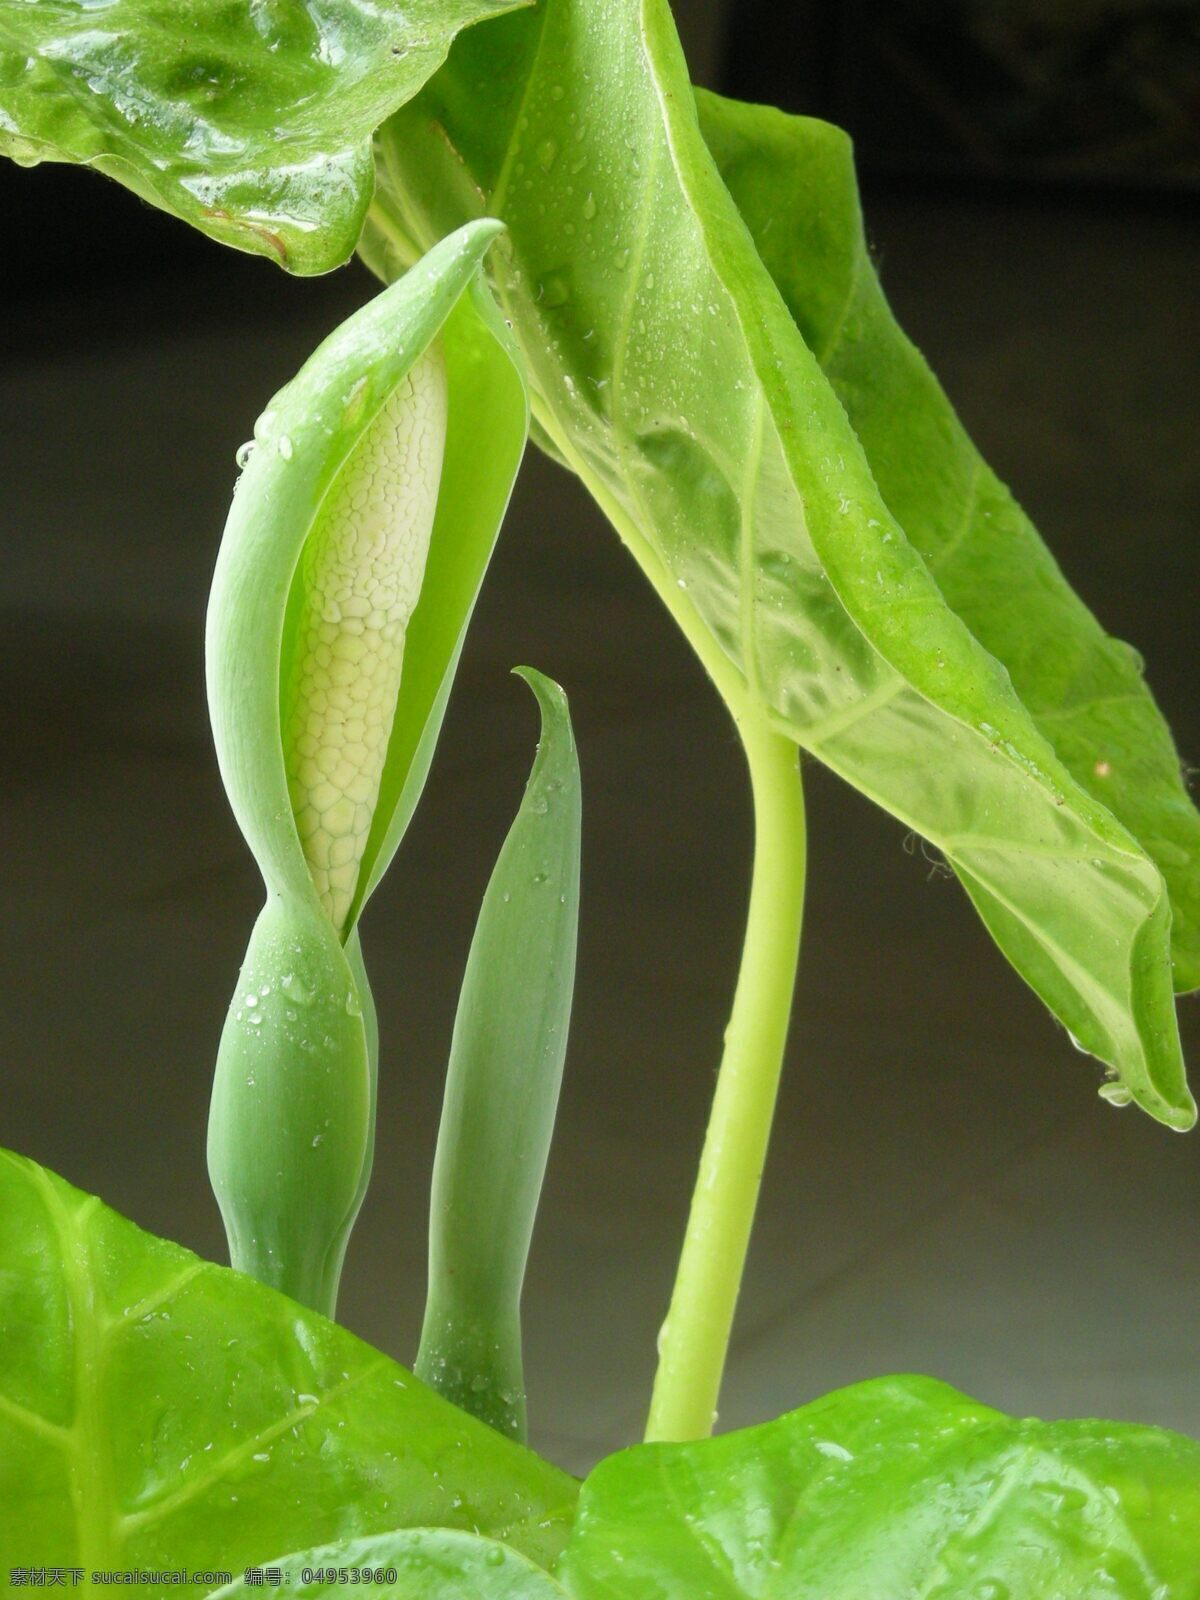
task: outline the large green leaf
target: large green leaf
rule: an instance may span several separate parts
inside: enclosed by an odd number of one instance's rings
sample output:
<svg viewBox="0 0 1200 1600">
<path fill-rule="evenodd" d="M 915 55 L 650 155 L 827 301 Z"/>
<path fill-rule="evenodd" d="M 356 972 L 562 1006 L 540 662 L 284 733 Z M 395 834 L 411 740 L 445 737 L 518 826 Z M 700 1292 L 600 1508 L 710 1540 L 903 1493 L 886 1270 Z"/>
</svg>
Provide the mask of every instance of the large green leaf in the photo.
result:
<svg viewBox="0 0 1200 1600">
<path fill-rule="evenodd" d="M 518 669 L 538 698 L 543 730 L 519 812 L 505 840 L 484 897 L 460 991 L 436 1155 L 431 1199 L 429 1291 L 416 1372 L 437 1391 L 505 1433 L 525 1438 L 526 1402 L 520 1330 L 520 1295 L 557 1110 L 573 996 L 579 904 L 581 797 L 578 764 L 566 696 L 557 684 L 528 668 Z"/>
<path fill-rule="evenodd" d="M 1111 1422 L 1013 1420 L 927 1378 L 891 1378 L 863 1383 L 828 1396 L 772 1423 L 695 1444 L 641 1446 L 602 1461 L 586 1482 L 558 1575 L 576 1600 L 1041 1600 L 1196 1600 L 1200 1593 L 1200 1443 L 1162 1431 Z"/>
<path fill-rule="evenodd" d="M 398 1600 L 565 1600 L 566 1593 L 548 1574 L 503 1544 L 453 1530 L 414 1529 L 329 1544 L 289 1555 L 260 1566 L 249 1583 L 245 1576 L 213 1592 L 210 1600 L 240 1600 L 259 1593 L 267 1584 L 276 1589 L 285 1583 L 291 1596 L 317 1596 L 345 1589 L 347 1585 L 370 1584 L 370 1593 Z"/>
<path fill-rule="evenodd" d="M 205 0 L 0 0 L 0 152 L 26 164 L 49 159 L 90 164 L 224 243 L 273 258 L 298 273 L 320 273 L 338 265 L 352 253 L 373 187 L 370 141 L 376 126 L 434 73 L 458 30 L 528 0 L 414 0 L 382 5 L 366 0 L 311 0 L 306 4 L 217 4 Z"/>
<path fill-rule="evenodd" d="M 577 1491 L 573 1480 L 436 1397 L 402 1368 L 331 1323 L 251 1280 L 148 1234 L 31 1162 L 0 1153 L 0 1565 L 240 1569 L 307 1545 L 414 1525 L 451 1527 L 495 1536 L 543 1564 L 559 1548 Z"/>
<path fill-rule="evenodd" d="M 1170 890 L 1176 991 L 1200 987 L 1200 818 L 1187 793 L 1169 730 L 1143 680 L 1141 658 L 1123 642 L 1110 638 L 1068 584 L 1031 522 L 975 449 L 925 360 L 898 326 L 884 297 L 866 245 L 849 138 L 826 123 L 697 92 L 702 132 L 766 265 L 855 428 L 883 497 L 930 569 L 947 600 L 987 649 L 1005 665 L 1022 700 L 1074 780 L 1111 810 L 1157 862 Z"/>
<path fill-rule="evenodd" d="M 526 354 L 540 427 L 613 518 L 738 711 L 768 719 L 940 848 L 960 876 L 1002 949 L 1085 1049 L 1109 1064 L 1125 1092 L 1170 1126 L 1189 1127 L 1195 1114 L 1182 1069 L 1169 962 L 1170 906 L 1159 869 L 1112 813 L 1074 781 L 1020 699 L 1007 672 L 956 614 L 880 493 L 845 413 L 767 272 L 704 143 L 669 11 L 662 0 L 547 0 L 536 11 L 499 19 L 461 37 L 442 71 L 380 133 L 380 187 L 363 243 L 368 261 L 385 273 L 480 206 L 507 221 L 508 239 L 493 257 L 499 292 Z"/>
</svg>

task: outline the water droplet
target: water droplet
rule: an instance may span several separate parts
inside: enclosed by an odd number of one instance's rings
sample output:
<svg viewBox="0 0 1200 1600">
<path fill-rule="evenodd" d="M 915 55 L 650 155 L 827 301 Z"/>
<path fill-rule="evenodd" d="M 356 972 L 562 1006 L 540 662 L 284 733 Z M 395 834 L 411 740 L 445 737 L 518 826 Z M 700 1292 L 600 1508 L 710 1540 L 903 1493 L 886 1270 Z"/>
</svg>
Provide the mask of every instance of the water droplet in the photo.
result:
<svg viewBox="0 0 1200 1600">
<path fill-rule="evenodd" d="M 320 1133 L 314 1135 L 310 1143 L 310 1148 L 317 1149 L 324 1141 L 324 1134 Z"/>
<path fill-rule="evenodd" d="M 280 455 L 284 460 L 291 460 L 293 453 L 293 447 L 292 442 L 289 436 L 285 434 L 280 436 L 277 447 Z"/>
<path fill-rule="evenodd" d="M 285 996 L 297 1005 L 306 1006 L 310 1005 L 314 997 L 314 991 L 295 974 L 291 973 L 286 976 L 282 984 L 282 989 Z"/>
<path fill-rule="evenodd" d="M 549 173 L 552 169 L 558 157 L 559 149 L 557 142 L 553 139 L 547 138 L 540 142 L 537 148 L 537 157 L 539 164 L 544 172 Z"/>
<path fill-rule="evenodd" d="M 589 193 L 583 203 L 582 208 L 582 214 L 585 220 L 591 220 L 596 216 L 597 206 L 593 194 Z"/>
<path fill-rule="evenodd" d="M 495 1545 L 489 1549 L 485 1558 L 487 1565 L 494 1567 L 498 1567 L 503 1564 L 505 1557 L 503 1548 L 499 1545 Z"/>
<path fill-rule="evenodd" d="M 828 1458 L 843 1461 L 850 1461 L 854 1459 L 853 1453 L 840 1444 L 834 1441 L 814 1441 L 814 1447 L 819 1453 Z"/>
<path fill-rule="evenodd" d="M 1131 1090 L 1124 1084 L 1118 1081 L 1111 1081 L 1101 1085 L 1098 1090 L 1099 1097 L 1115 1107 L 1123 1107 L 1132 1103 L 1133 1096 Z"/>
<path fill-rule="evenodd" d="M 255 441 L 251 440 L 242 444 L 238 449 L 235 456 L 236 464 L 240 470 L 244 470 L 253 456 L 255 448 Z"/>
<path fill-rule="evenodd" d="M 245 997 L 245 1005 L 249 1008 L 257 1007 L 258 1003 L 258 996 L 254 994 L 250 994 Z"/>
<path fill-rule="evenodd" d="M 1079 1512 L 1085 1508 L 1088 1502 L 1088 1494 L 1078 1486 L 1054 1481 L 1041 1481 L 1033 1483 L 1033 1488 L 1038 1492 L 1045 1495 L 1053 1502 L 1056 1514 Z"/>
<path fill-rule="evenodd" d="M 362 1011 L 361 1002 L 356 990 L 352 988 L 348 991 L 345 1002 L 345 1012 L 352 1017 L 362 1017 Z"/>
<path fill-rule="evenodd" d="M 564 305 L 570 299 L 570 289 L 566 279 L 561 273 L 553 273 L 543 279 L 539 286 L 539 299 L 544 306 L 551 309 Z"/>
</svg>

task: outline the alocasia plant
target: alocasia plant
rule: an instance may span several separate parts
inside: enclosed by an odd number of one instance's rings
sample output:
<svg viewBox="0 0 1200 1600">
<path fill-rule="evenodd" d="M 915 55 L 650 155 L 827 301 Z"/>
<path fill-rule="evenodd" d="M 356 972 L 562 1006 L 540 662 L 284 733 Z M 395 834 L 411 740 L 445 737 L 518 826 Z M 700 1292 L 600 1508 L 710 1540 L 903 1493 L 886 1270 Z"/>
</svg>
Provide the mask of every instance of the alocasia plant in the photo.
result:
<svg viewBox="0 0 1200 1600">
<path fill-rule="evenodd" d="M 1173 996 L 1200 983 L 1198 819 L 1135 656 L 1092 619 L 1015 503 L 982 461 L 883 299 L 864 244 L 847 141 L 825 125 L 692 92 L 666 0 L 542 0 L 527 6 L 424 0 L 412 8 L 332 0 L 294 12 L 113 0 L 87 6 L 0 0 L 0 147 L 17 158 L 88 161 L 217 238 L 301 272 L 326 271 L 357 249 L 389 287 L 336 332 L 262 416 L 234 501 L 209 609 L 209 689 L 221 773 L 268 890 L 221 1046 L 209 1162 L 242 1278 L 146 1237 L 30 1163 L 7 1159 L 0 1264 L 2 1558 L 84 1565 L 273 1563 L 303 1593 L 337 1587 L 341 1570 L 373 1570 L 394 1595 L 546 1597 L 745 1595 L 1190 1600 L 1200 1596 L 1200 1446 L 1166 1432 L 1104 1424 L 1014 1422 L 925 1379 L 865 1383 L 748 1432 L 708 1441 L 756 1199 L 791 1006 L 806 874 L 798 749 L 810 752 L 940 849 L 1006 957 L 1109 1076 L 1100 1092 L 1182 1130 L 1193 1123 Z M 527 433 L 584 480 L 725 698 L 746 751 L 755 805 L 755 860 L 742 965 L 649 1418 L 649 1443 L 602 1463 L 583 1488 L 573 1529 L 575 1485 L 499 1435 L 525 1429 L 518 1299 L 566 1047 L 578 908 L 579 782 L 565 696 L 535 673 L 544 740 L 483 905 L 460 999 L 433 1190 L 430 1292 L 417 1371 L 445 1400 L 295 1302 L 332 1313 L 342 1253 L 369 1174 L 379 1037 L 355 924 L 402 837 L 424 782 L 459 651 Z M 188 1418 L 179 1397 L 191 1385 L 208 1407 Z"/>
</svg>

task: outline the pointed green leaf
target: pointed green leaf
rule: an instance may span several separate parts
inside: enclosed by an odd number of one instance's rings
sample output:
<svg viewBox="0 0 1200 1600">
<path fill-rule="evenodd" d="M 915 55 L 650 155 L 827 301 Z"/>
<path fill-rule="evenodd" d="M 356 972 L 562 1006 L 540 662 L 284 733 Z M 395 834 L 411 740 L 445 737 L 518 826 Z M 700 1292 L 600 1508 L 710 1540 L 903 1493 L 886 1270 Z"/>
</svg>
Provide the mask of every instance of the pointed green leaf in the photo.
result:
<svg viewBox="0 0 1200 1600">
<path fill-rule="evenodd" d="M 277 1571 L 291 1596 L 316 1596 L 344 1590 L 347 1584 L 370 1583 L 370 1593 L 398 1600 L 566 1600 L 566 1592 L 548 1574 L 503 1544 L 465 1533 L 439 1529 L 408 1529 L 372 1537 L 342 1541 L 292 1554 L 265 1564 Z M 249 1584 L 243 1577 L 214 1591 L 209 1600 L 243 1600 L 263 1587 L 261 1579 Z M 270 1583 L 278 1582 L 272 1570 Z"/>
<path fill-rule="evenodd" d="M 921 355 L 895 323 L 866 246 L 849 139 L 828 124 L 697 92 L 703 134 L 760 252 L 810 349 L 814 350 L 856 430 L 883 498 L 932 572 L 947 601 L 987 649 L 1004 664 L 1033 719 L 1073 778 L 1125 825 L 1161 869 L 1171 896 L 1175 988 L 1180 992 L 1200 986 L 1200 815 L 1189 798 L 1169 731 L 1142 677 L 1142 662 L 1130 646 L 1109 637 L 1071 588 L 1027 516 L 979 455 Z"/>
<path fill-rule="evenodd" d="M 873 1380 L 830 1394 L 772 1423 L 693 1444 L 641 1446 L 602 1461 L 585 1483 L 572 1536 L 556 1571 L 576 1600 L 692 1600 L 704 1594 L 733 1600 L 1031 1600 L 1196 1600 L 1200 1595 L 1200 1443 L 1165 1431 L 1119 1423 L 1018 1420 L 989 1409 L 928 1378 L 904 1377 Z"/>
<path fill-rule="evenodd" d="M 519 1310 L 521 1289 L 555 1118 L 566 1048 L 574 981 L 579 897 L 581 802 L 579 771 L 566 697 L 554 682 L 528 668 L 519 669 L 539 701 L 542 735 L 525 793 L 486 890 L 464 975 L 456 1019 L 434 1172 L 431 1205 L 429 1290 L 417 1372 L 430 1386 L 507 1435 L 525 1438 L 525 1396 Z"/>
<path fill-rule="evenodd" d="M 0 153 L 27 164 L 50 160 L 89 164 L 223 243 L 273 259 L 296 273 L 321 273 L 341 264 L 353 250 L 373 188 L 371 141 L 375 128 L 437 70 L 458 30 L 527 0 L 407 0 L 402 9 L 356 0 L 323 0 L 309 5 L 214 5 L 208 0 L 36 0 L 0 0 Z"/>
<path fill-rule="evenodd" d="M 573 1480 L 447 1404 L 386 1357 L 291 1300 L 143 1231 L 30 1161 L 0 1151 L 0 1563 L 9 1564 L 159 1569 L 212 1567 L 236 1571 L 303 1546 L 417 1526 L 453 1527 L 497 1537 L 538 1563 L 550 1560 L 561 1544 L 577 1490 Z"/>
<path fill-rule="evenodd" d="M 332 1316 L 344 1247 L 370 1177 L 378 1039 L 355 929 L 362 906 L 395 852 L 423 788 L 465 634 L 522 453 L 528 410 L 514 348 L 477 271 L 499 225 L 482 221 L 460 230 L 333 334 L 260 418 L 225 531 L 210 598 L 207 645 L 210 710 L 220 766 L 235 814 L 262 871 L 268 895 L 223 1033 L 210 1118 L 209 1163 L 236 1266 Z"/>
<path fill-rule="evenodd" d="M 963 880 L 1004 952 L 1086 1050 L 1108 1063 L 1129 1095 L 1170 1126 L 1189 1127 L 1196 1113 L 1186 1086 L 1171 995 L 1169 903 L 1159 870 L 1116 817 L 1074 781 L 1020 699 L 1008 674 L 952 608 L 876 486 L 861 444 L 763 264 L 703 141 L 677 38 L 663 0 L 621 0 L 598 10 L 577 0 L 548 0 L 537 12 L 502 18 L 462 37 L 442 72 L 381 131 L 376 216 L 394 241 L 426 242 L 475 206 L 505 219 L 509 234 L 491 261 L 502 300 L 527 357 L 538 421 L 622 532 L 739 716 L 752 715 L 787 733 L 940 848 Z"/>
</svg>

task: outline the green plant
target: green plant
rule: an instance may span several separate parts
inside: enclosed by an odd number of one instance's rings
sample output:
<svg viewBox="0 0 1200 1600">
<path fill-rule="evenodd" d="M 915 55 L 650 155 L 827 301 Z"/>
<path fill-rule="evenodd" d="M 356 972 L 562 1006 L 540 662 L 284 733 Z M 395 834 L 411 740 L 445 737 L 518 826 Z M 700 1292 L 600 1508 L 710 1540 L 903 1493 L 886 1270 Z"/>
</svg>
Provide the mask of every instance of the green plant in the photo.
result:
<svg viewBox="0 0 1200 1600">
<path fill-rule="evenodd" d="M 209 684 L 221 772 L 268 891 L 220 1048 L 209 1159 L 239 1275 L 200 1263 L 15 1156 L 0 1164 L 6 1381 L 0 1400 L 0 1554 L 54 1564 L 235 1568 L 276 1559 L 302 1589 L 334 1586 L 326 1569 L 383 1567 L 396 1594 L 917 1596 L 1200 1597 L 1200 1444 L 1118 1424 L 1017 1424 L 925 1379 L 865 1383 L 746 1433 L 708 1441 L 784 1052 L 800 933 L 806 857 L 797 749 L 808 750 L 940 849 L 1007 958 L 1110 1077 L 1100 1091 L 1182 1129 L 1192 1124 L 1173 996 L 1200 983 L 1199 829 L 1168 733 L 1128 648 L 1105 636 L 963 432 L 934 379 L 889 315 L 863 242 L 848 142 L 829 126 L 692 92 L 664 0 L 544 0 L 532 7 L 430 0 L 401 12 L 340 0 L 289 13 L 119 0 L 88 8 L 0 3 L 0 147 L 18 158 L 89 161 L 215 237 L 307 273 L 338 266 L 356 247 L 388 288 L 336 332 L 262 416 L 230 514 L 209 612 Z M 485 898 L 460 1000 L 435 1179 L 429 1300 L 416 1380 L 330 1324 L 343 1250 L 369 1175 L 379 1037 L 355 925 L 411 818 L 527 431 L 587 484 L 728 704 L 747 756 L 755 807 L 755 861 L 743 958 L 700 1174 L 662 1345 L 646 1444 L 600 1465 L 582 1488 L 500 1435 L 525 1434 L 518 1298 L 566 1045 L 578 897 L 579 780 L 564 696 L 535 673 L 544 736 L 524 800 Z"/>
</svg>

